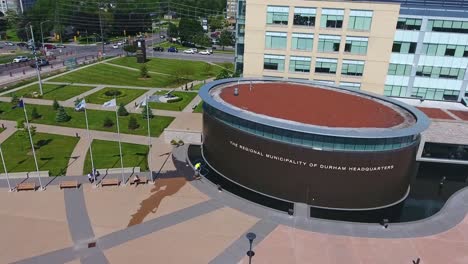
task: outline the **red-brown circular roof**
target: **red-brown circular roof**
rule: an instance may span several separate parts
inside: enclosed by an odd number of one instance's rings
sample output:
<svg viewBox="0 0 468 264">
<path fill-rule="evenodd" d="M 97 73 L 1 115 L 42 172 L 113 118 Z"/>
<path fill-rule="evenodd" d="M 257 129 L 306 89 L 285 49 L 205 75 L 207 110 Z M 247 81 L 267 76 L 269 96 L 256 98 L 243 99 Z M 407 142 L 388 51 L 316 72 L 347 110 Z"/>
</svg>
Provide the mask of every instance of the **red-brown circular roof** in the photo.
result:
<svg viewBox="0 0 468 264">
<path fill-rule="evenodd" d="M 313 125 L 331 127 L 354 128 L 389 128 L 397 126 L 405 122 L 405 115 L 411 115 L 403 109 L 394 108 L 376 99 L 348 92 L 315 87 L 305 85 L 286 83 L 253 83 L 251 90 L 249 84 L 233 85 L 223 88 L 220 94 L 221 99 L 230 104 L 237 107 L 254 113 Z M 239 87 L 239 95 L 235 97 L 234 92 L 234 87 Z"/>
</svg>

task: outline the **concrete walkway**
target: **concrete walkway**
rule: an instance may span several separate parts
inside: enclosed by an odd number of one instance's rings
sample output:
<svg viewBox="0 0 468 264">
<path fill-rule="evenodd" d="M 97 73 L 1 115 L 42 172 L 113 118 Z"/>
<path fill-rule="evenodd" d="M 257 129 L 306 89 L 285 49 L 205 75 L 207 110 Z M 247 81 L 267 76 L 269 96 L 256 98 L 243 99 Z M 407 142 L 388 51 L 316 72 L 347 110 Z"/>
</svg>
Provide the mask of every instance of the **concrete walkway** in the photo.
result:
<svg viewBox="0 0 468 264">
<path fill-rule="evenodd" d="M 0 144 L 2 143 L 17 131 L 16 127 L 16 122 L 12 121 L 1 120 L 0 123 L 1 124 L 2 124 L 7 128 L 2 132 L 0 134 Z"/>
<path fill-rule="evenodd" d="M 76 144 L 74 149 L 71 155 L 67 168 L 66 175 L 69 176 L 82 176 L 84 168 L 86 156 L 89 148 L 89 143 L 90 143 L 87 137 L 81 137 L 77 144 Z"/>
<path fill-rule="evenodd" d="M 182 111 L 183 112 L 185 112 L 192 113 L 194 109 L 194 107 L 198 106 L 198 104 L 202 101 L 201 97 L 197 95 Z"/>
<path fill-rule="evenodd" d="M 118 67 L 129 70 L 136 71 L 140 71 L 140 70 L 135 68 L 121 65 L 109 63 L 106 62 L 105 64 L 108 65 Z M 170 74 L 163 73 L 151 71 L 148 71 L 148 73 L 156 74 L 160 75 L 171 76 Z"/>
<path fill-rule="evenodd" d="M 129 111 L 130 113 L 130 110 L 141 112 L 141 109 L 140 109 L 134 106 L 137 105 L 137 106 L 143 101 L 144 101 L 146 96 L 148 96 L 148 97 L 154 94 L 158 89 L 156 88 L 151 88 L 150 90 L 145 93 L 134 100 L 130 102 L 125 106 L 128 112 Z"/>
</svg>

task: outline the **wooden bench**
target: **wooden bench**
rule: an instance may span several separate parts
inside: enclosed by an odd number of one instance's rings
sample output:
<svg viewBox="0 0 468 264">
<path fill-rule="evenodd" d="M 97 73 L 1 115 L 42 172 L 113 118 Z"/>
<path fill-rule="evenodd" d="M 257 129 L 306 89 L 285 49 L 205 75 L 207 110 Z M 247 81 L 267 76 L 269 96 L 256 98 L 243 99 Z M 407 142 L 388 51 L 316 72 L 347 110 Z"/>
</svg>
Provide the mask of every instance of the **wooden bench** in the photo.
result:
<svg viewBox="0 0 468 264">
<path fill-rule="evenodd" d="M 30 183 L 21 183 L 16 185 L 16 189 L 17 191 L 28 190 L 34 190 L 35 192 L 36 188 L 36 183 L 32 182 L 28 182 Z"/>
<path fill-rule="evenodd" d="M 118 179 L 103 179 L 101 182 L 101 186 L 107 186 L 116 185 L 120 185 L 120 182 L 122 182 Z"/>
<path fill-rule="evenodd" d="M 139 177 L 140 180 L 137 182 L 135 182 L 135 178 L 133 177 L 131 178 L 130 183 L 131 185 L 136 183 L 137 185 L 140 184 L 147 184 L 148 182 L 148 178 L 145 176 Z"/>
<path fill-rule="evenodd" d="M 61 181 L 59 185 L 60 189 L 65 188 L 78 188 L 79 186 L 79 185 L 78 181 L 74 180 L 69 180 L 71 181 Z"/>
</svg>

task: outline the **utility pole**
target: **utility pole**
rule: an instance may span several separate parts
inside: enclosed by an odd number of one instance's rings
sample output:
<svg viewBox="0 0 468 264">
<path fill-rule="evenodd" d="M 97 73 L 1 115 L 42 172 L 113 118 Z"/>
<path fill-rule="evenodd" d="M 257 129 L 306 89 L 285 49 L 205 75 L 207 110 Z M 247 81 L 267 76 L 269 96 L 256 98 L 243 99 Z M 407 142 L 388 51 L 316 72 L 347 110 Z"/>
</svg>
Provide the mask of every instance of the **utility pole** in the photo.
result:
<svg viewBox="0 0 468 264">
<path fill-rule="evenodd" d="M 38 80 L 40 92 L 40 95 L 43 96 L 43 91 L 41 78 L 38 64 L 38 60 L 36 51 L 35 47 L 35 43 L 33 29 L 32 25 L 30 24 L 31 37 L 32 41 L 32 48 L 35 59 L 35 66 Z"/>
<path fill-rule="evenodd" d="M 45 20 L 47 21 L 40 22 L 40 30 L 41 34 L 42 48 L 44 51 L 44 43 L 43 32 L 42 27 L 43 23 L 50 22 L 52 21 L 48 20 Z"/>
<path fill-rule="evenodd" d="M 99 21 L 101 34 L 102 46 L 102 58 L 104 58 L 105 50 L 104 38 L 103 31 L 102 23 L 101 12 L 101 7 L 102 9 L 101 3 L 98 3 L 99 13 Z"/>
</svg>

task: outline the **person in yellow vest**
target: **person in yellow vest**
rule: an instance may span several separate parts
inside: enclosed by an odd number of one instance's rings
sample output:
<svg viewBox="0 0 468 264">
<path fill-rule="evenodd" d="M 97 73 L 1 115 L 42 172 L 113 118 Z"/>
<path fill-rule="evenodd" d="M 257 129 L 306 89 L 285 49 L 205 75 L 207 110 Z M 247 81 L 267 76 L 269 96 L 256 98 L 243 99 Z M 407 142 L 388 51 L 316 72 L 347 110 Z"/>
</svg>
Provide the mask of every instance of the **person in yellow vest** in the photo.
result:
<svg viewBox="0 0 468 264">
<path fill-rule="evenodd" d="M 195 173 L 194 178 L 196 179 L 200 179 L 201 177 L 200 178 L 201 163 L 199 162 L 197 163 L 196 163 L 194 167 L 195 169 Z"/>
</svg>

